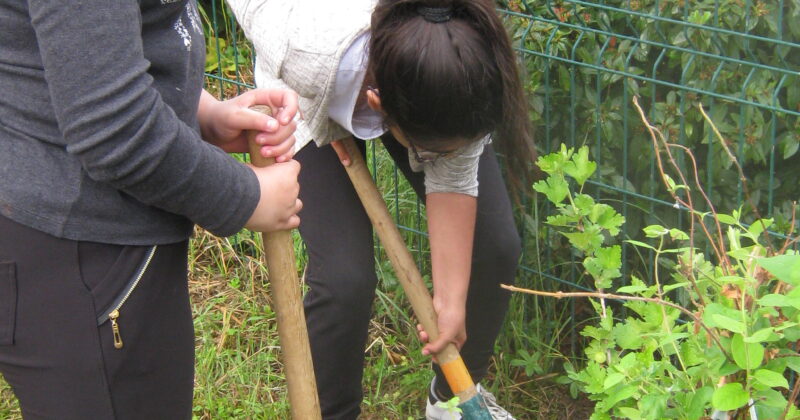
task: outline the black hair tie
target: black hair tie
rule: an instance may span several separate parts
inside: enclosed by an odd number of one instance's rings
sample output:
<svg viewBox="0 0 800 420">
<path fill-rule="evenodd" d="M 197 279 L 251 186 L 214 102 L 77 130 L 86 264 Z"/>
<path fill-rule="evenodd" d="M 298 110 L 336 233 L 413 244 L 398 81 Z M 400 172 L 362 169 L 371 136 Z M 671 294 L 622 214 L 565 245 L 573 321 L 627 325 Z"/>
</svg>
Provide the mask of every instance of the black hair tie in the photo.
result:
<svg viewBox="0 0 800 420">
<path fill-rule="evenodd" d="M 440 23 L 449 21 L 452 17 L 453 13 L 453 7 L 433 7 L 419 6 L 417 9 L 417 13 L 423 17 L 427 21 L 435 23 Z"/>
</svg>

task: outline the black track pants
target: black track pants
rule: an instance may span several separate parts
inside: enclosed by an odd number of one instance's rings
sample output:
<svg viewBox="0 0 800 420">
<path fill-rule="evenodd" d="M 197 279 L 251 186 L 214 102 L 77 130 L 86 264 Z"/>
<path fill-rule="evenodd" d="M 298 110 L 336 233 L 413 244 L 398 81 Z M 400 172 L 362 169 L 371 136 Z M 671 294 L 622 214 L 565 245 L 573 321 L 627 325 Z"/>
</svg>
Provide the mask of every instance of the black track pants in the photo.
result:
<svg viewBox="0 0 800 420">
<path fill-rule="evenodd" d="M 110 245 L 59 239 L 20 225 L 0 216 L 0 371 L 18 398 L 24 419 L 93 420 L 116 419 L 191 419 L 194 340 L 186 272 L 187 242 L 159 246 L 136 286 L 130 289 L 152 247 Z M 122 347 L 116 349 L 111 323 L 106 316 L 129 293 L 128 297 L 119 308 L 117 321 Z"/>
<path fill-rule="evenodd" d="M 368 219 L 344 169 L 332 148 L 311 145 L 302 149 L 295 157 L 303 166 L 300 176 L 300 197 L 304 203 L 301 218 L 300 232 L 307 246 L 309 257 L 306 279 L 310 289 L 305 299 L 305 309 L 320 400 L 324 419 L 355 419 L 359 413 L 362 396 L 362 374 L 367 333 L 377 280 L 374 265 L 372 230 Z M 466 324 L 468 339 L 460 353 L 476 382 L 486 375 L 496 338 L 499 333 L 508 305 L 510 294 L 499 287 L 500 283 L 513 284 L 520 251 L 520 240 L 514 224 L 510 203 L 493 150 L 488 146 L 479 163 L 479 192 L 472 271 L 467 304 Z M 407 150 L 391 138 L 383 142 L 420 197 L 424 197 L 424 175 L 409 169 Z M 451 394 L 445 380 L 441 377 L 437 382 L 443 395 Z"/>
</svg>

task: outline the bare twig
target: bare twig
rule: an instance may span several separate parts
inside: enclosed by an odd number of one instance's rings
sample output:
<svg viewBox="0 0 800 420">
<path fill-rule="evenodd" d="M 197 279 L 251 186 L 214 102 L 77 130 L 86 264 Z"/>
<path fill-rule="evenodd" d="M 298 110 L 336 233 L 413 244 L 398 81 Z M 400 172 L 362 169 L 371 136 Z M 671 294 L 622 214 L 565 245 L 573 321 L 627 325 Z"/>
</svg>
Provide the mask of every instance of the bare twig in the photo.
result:
<svg viewBox="0 0 800 420">
<path fill-rule="evenodd" d="M 798 396 L 798 393 L 800 393 L 800 387 L 796 382 L 795 384 L 787 404 L 782 415 L 780 419 L 783 420 L 785 419 L 788 413 L 789 409 L 795 405 L 795 402 Z"/>
<path fill-rule="evenodd" d="M 564 292 L 560 291 L 554 292 L 550 292 L 521 288 L 509 285 L 501 284 L 500 287 L 510 291 L 557 298 L 557 299 L 582 297 L 636 301 L 648 302 L 666 306 L 676 309 L 689 316 L 708 333 L 729 361 L 734 361 L 719 341 L 719 337 L 708 327 L 703 322 L 698 316 L 689 310 L 679 305 L 664 300 L 659 298 L 649 298 L 637 296 L 622 295 L 609 293 L 587 292 Z"/>
<path fill-rule="evenodd" d="M 714 123 L 707 114 L 701 104 L 697 103 L 698 108 L 706 121 L 712 129 L 723 148 L 731 161 L 737 169 L 742 186 L 745 198 L 762 226 L 762 235 L 764 235 L 765 242 L 768 248 L 772 253 L 774 250 L 771 245 L 769 236 L 761 214 L 760 213 L 756 204 L 752 199 L 748 186 L 748 182 L 741 165 L 736 157 L 730 150 L 725 140 Z"/>
<path fill-rule="evenodd" d="M 725 251 L 724 243 L 722 239 L 724 237 L 721 226 L 716 216 L 717 212 L 713 204 L 700 183 L 698 168 L 694 155 L 688 147 L 682 145 L 665 142 L 665 146 L 677 148 L 683 150 L 692 162 L 692 167 L 694 175 L 695 185 L 697 186 L 697 190 L 703 197 L 709 208 L 717 228 L 718 237 L 720 241 L 720 246 L 722 251 Z M 698 219 L 703 227 L 704 232 L 711 242 L 713 243 L 713 238 L 706 229 L 701 217 L 698 214 Z M 727 258 L 721 261 L 727 262 Z M 689 209 L 694 211 L 694 207 Z"/>
<path fill-rule="evenodd" d="M 716 226 L 718 243 L 715 245 L 715 237 L 711 235 L 704 223 L 702 216 L 694 214 L 695 207 L 694 207 L 691 194 L 687 194 L 688 207 L 694 216 L 697 217 L 702 229 L 712 245 L 719 261 L 725 270 L 729 271 L 731 265 L 727 255 L 727 251 L 723 240 L 724 236 L 721 226 L 718 220 L 716 210 L 700 184 L 696 161 L 691 151 L 684 146 L 672 143 L 668 143 L 661 132 L 656 130 L 668 156 L 673 167 L 679 176 L 684 185 L 689 185 L 674 158 L 670 149 L 673 147 L 682 149 L 691 159 L 695 176 L 695 183 L 699 192 L 701 193 L 711 212 L 713 220 Z M 638 110 L 643 121 L 649 125 L 644 115 L 643 110 L 639 107 L 637 98 L 634 96 L 634 103 Z M 656 147 L 656 156 L 660 161 L 660 155 Z M 694 227 L 694 218 L 691 218 L 692 228 Z M 693 229 L 689 234 L 693 241 Z M 671 192 L 673 196 L 677 199 L 677 194 Z M 654 143 L 657 139 L 653 138 Z M 650 135 L 653 136 L 652 130 Z"/>
<path fill-rule="evenodd" d="M 679 197 L 675 192 L 670 189 L 666 179 L 667 177 L 659 151 L 658 138 L 666 145 L 667 144 L 662 133 L 648 121 L 642 109 L 638 103 L 638 99 L 635 95 L 632 100 L 639 114 L 642 121 L 648 130 L 651 138 L 658 166 L 662 181 L 667 187 L 668 191 L 675 201 L 683 206 L 694 210 L 691 200 L 691 194 L 687 195 L 688 203 Z M 693 248 L 694 228 L 694 218 L 690 218 L 691 222 L 690 229 L 690 248 Z M 677 170 L 678 174 L 682 181 L 683 185 L 688 184 L 680 170 Z M 720 253 L 716 246 L 712 244 L 716 254 Z M 677 167 L 672 158 L 671 153 L 669 155 L 674 167 Z M 668 154 L 670 149 L 666 147 Z"/>
<path fill-rule="evenodd" d="M 799 237 L 791 238 L 791 236 L 794 232 L 796 220 L 797 201 L 793 201 L 792 204 L 792 218 L 789 232 L 787 234 L 787 238 L 783 246 L 780 251 L 780 254 L 785 254 L 789 247 L 791 246 L 799 240 L 800 240 L 800 235 Z"/>
<path fill-rule="evenodd" d="M 684 146 L 668 143 L 661 132 L 655 127 L 650 124 L 638 102 L 637 97 L 633 97 L 633 103 L 640 115 L 642 121 L 650 133 L 662 181 L 675 201 L 690 209 L 690 230 L 689 234 L 690 246 L 690 254 L 687 278 L 691 283 L 698 296 L 702 305 L 704 305 L 704 300 L 702 292 L 698 286 L 694 277 L 693 262 L 695 222 L 695 216 L 699 220 L 701 227 L 709 241 L 718 259 L 728 272 L 730 265 L 725 249 L 721 227 L 717 219 L 715 209 L 700 184 L 696 161 L 690 150 Z M 688 183 L 671 153 L 670 147 L 681 148 L 690 157 L 697 187 L 709 206 L 716 224 L 719 242 L 715 242 L 714 238 L 708 230 L 701 216 L 695 214 L 691 194 L 687 194 L 687 202 L 683 201 L 669 186 L 659 151 L 658 141 L 659 137 L 663 144 L 672 164 L 679 176 L 684 186 Z"/>
</svg>

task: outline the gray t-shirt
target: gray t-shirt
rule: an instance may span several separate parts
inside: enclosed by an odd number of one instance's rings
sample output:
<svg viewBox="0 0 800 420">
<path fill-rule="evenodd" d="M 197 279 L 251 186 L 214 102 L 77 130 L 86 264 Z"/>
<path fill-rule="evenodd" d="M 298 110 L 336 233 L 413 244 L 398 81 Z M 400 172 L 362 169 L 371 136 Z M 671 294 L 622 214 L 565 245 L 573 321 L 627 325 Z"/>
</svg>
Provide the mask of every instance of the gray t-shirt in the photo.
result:
<svg viewBox="0 0 800 420">
<path fill-rule="evenodd" d="M 259 184 L 253 172 L 216 147 L 203 141 L 198 133 L 197 108 L 202 86 L 205 45 L 195 2 L 185 0 L 92 0 L 70 1 L 34 0 L 0 0 L 0 211 L 3 216 L 58 237 L 107 243 L 138 245 L 168 243 L 183 240 L 191 234 L 193 221 L 217 235 L 231 235 L 243 227 L 259 200 Z"/>
</svg>

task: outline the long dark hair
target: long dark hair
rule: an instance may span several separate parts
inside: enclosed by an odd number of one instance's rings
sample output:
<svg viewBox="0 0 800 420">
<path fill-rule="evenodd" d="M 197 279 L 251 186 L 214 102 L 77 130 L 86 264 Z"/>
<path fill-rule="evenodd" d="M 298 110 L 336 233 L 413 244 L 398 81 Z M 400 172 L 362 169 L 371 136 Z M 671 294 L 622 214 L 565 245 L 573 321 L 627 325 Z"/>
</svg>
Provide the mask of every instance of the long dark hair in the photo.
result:
<svg viewBox="0 0 800 420">
<path fill-rule="evenodd" d="M 515 196 L 530 190 L 529 182 L 535 155 L 525 96 L 522 87 L 516 58 L 507 33 L 495 10 L 492 0 L 380 0 L 372 15 L 369 51 L 369 72 L 380 92 L 381 104 L 387 116 L 386 123 L 395 125 L 418 146 L 439 150 L 443 140 L 457 138 L 478 140 L 484 134 L 493 133 L 494 146 L 506 159 L 507 179 Z"/>
</svg>

